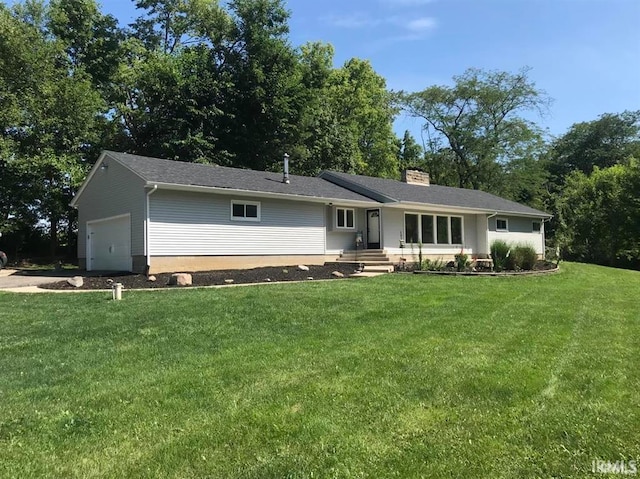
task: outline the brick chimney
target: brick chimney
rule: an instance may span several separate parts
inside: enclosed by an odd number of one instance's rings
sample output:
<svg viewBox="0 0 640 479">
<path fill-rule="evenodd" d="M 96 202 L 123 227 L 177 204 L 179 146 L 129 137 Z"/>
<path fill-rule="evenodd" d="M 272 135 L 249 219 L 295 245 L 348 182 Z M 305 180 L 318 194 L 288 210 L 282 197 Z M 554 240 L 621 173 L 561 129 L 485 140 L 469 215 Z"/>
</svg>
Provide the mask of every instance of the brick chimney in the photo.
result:
<svg viewBox="0 0 640 479">
<path fill-rule="evenodd" d="M 430 179 L 429 174 L 421 171 L 415 170 L 404 170 L 402 173 L 402 182 L 409 184 L 426 186 L 430 186 Z"/>
</svg>

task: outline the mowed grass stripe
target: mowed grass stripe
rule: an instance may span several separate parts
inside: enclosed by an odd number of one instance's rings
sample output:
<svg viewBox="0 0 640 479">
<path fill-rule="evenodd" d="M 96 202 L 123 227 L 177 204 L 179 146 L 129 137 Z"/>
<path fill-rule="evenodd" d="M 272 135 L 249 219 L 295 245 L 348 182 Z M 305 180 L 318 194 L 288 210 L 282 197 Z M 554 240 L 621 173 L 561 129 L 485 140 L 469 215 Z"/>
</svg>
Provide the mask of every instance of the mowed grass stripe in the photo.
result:
<svg viewBox="0 0 640 479">
<path fill-rule="evenodd" d="M 123 302 L 109 301 L 106 294 L 70 295 L 0 295 L 5 306 L 0 313 L 0 477 L 584 477 L 590 475 L 591 461 L 640 458 L 639 419 L 639 273 L 567 263 L 560 274 L 525 278 L 452 278 L 394 275 L 359 281 L 342 281 L 179 292 L 126 293 Z"/>
</svg>

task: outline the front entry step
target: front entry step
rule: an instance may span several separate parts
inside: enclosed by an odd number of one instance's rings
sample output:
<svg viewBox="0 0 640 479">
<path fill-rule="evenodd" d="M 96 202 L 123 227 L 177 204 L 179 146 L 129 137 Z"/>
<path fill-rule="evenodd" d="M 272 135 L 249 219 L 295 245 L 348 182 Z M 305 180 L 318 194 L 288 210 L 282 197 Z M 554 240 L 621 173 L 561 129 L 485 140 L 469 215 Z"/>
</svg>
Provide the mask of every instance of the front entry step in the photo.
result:
<svg viewBox="0 0 640 479">
<path fill-rule="evenodd" d="M 395 270 L 393 265 L 365 265 L 362 272 L 351 275 L 353 277 L 374 277 L 391 273 Z"/>
<path fill-rule="evenodd" d="M 336 261 L 338 263 L 352 263 L 364 266 L 362 272 L 351 275 L 353 277 L 372 277 L 390 273 L 394 271 L 394 265 L 382 249 L 368 249 L 370 250 L 344 251 Z"/>
<path fill-rule="evenodd" d="M 366 258 L 359 257 L 355 258 L 349 257 L 341 257 L 336 260 L 337 263 L 352 263 L 375 264 L 391 264 L 387 258 L 372 258 L 364 257 Z"/>
<path fill-rule="evenodd" d="M 382 250 L 376 249 L 378 250 L 372 250 L 344 251 L 337 260 L 343 262 L 357 262 L 374 261 L 391 263 L 386 253 Z"/>
<path fill-rule="evenodd" d="M 374 273 L 374 272 L 381 273 L 390 273 L 394 271 L 394 266 L 392 265 L 365 265 L 364 267 L 364 271 Z"/>
</svg>

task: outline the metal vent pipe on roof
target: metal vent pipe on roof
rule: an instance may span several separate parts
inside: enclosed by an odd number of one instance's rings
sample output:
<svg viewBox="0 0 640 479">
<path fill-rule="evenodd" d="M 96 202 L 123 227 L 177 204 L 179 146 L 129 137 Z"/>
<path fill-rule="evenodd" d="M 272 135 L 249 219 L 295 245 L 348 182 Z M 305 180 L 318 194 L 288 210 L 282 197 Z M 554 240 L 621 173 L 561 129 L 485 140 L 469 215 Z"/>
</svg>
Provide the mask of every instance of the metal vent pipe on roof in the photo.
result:
<svg viewBox="0 0 640 479">
<path fill-rule="evenodd" d="M 289 172 L 289 156 L 286 152 L 284 155 L 284 170 L 283 183 L 288 184 L 290 183 Z"/>
</svg>

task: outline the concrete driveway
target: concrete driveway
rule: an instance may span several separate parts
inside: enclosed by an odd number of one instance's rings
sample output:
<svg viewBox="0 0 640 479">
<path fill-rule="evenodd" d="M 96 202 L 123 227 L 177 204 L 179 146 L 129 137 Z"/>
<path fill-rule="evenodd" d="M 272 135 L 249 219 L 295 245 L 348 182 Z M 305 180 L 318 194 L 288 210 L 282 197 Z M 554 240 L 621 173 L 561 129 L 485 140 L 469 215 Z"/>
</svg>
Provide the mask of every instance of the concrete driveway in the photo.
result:
<svg viewBox="0 0 640 479">
<path fill-rule="evenodd" d="M 0 290 L 26 287 L 31 286 L 38 286 L 44 284 L 56 282 L 66 278 L 72 277 L 78 275 L 85 273 L 79 270 L 64 270 L 60 271 L 42 270 L 20 270 L 4 269 L 0 271 Z"/>
</svg>

